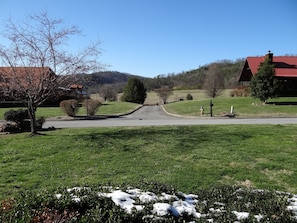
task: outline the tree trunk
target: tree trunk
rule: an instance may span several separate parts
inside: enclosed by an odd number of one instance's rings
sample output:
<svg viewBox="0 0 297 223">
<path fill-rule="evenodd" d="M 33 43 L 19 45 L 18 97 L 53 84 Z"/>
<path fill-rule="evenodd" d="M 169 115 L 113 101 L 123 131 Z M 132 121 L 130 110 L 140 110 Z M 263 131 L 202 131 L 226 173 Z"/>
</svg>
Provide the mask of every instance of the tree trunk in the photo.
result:
<svg viewBox="0 0 297 223">
<path fill-rule="evenodd" d="M 32 100 L 29 99 L 28 102 L 27 109 L 28 107 L 28 112 L 30 120 L 31 134 L 29 135 L 33 136 L 37 134 L 36 119 L 35 113 L 36 111 L 36 107 L 32 101 Z"/>
</svg>

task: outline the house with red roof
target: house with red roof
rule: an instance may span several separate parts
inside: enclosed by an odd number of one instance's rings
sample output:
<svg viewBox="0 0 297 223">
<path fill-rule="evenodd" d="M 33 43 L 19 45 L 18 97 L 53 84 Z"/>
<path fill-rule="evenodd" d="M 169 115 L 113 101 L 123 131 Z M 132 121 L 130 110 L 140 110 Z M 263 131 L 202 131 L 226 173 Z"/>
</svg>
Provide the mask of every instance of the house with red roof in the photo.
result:
<svg viewBox="0 0 297 223">
<path fill-rule="evenodd" d="M 0 67 L 0 103 L 4 103 L 6 101 L 13 101 L 16 99 L 12 96 L 16 92 L 22 92 L 31 90 L 35 92 L 43 93 L 42 89 L 46 90 L 52 82 L 53 82 L 59 77 L 48 67 Z M 57 88 L 56 92 L 50 100 L 58 100 L 78 97 L 78 91 L 81 92 L 83 88 L 83 85 L 74 84 L 70 84 L 68 88 Z M 44 85 L 44 80 L 47 80 L 48 84 Z M 61 91 L 61 89 L 67 89 L 67 91 Z M 50 86 L 55 87 L 56 86 Z"/>
<path fill-rule="evenodd" d="M 275 72 L 276 77 L 280 80 L 283 86 L 283 89 L 280 96 L 297 96 L 297 56 L 273 56 L 273 52 L 272 54 L 269 50 L 265 56 L 255 57 L 247 57 L 239 77 L 239 82 L 245 85 L 250 82 L 251 78 L 256 74 L 260 65 L 265 59 L 269 59 L 274 66 Z"/>
</svg>

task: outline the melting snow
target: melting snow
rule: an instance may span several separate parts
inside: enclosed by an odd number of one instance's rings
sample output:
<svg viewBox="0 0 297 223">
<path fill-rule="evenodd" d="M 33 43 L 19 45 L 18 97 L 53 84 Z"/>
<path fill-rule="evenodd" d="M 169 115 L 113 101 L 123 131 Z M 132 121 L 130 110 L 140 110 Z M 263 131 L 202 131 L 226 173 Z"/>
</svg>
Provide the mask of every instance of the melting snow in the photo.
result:
<svg viewBox="0 0 297 223">
<path fill-rule="evenodd" d="M 152 206 L 154 207 L 153 212 L 154 213 L 155 213 L 160 216 L 168 215 L 170 214 L 174 216 L 175 217 L 179 217 L 180 213 L 178 212 L 176 208 L 175 208 L 171 205 L 167 203 L 156 203 Z"/>
<path fill-rule="evenodd" d="M 233 214 L 235 214 L 238 220 L 242 220 L 248 218 L 249 217 L 249 213 L 247 212 L 242 212 L 232 211 Z"/>
<path fill-rule="evenodd" d="M 297 218 L 297 195 L 294 195 L 294 196 L 288 199 L 290 205 L 286 208 L 288 208 L 288 210 L 292 211 L 295 215 L 296 220 Z"/>
<path fill-rule="evenodd" d="M 107 188 L 111 191 L 107 193 L 98 192 L 98 196 L 103 196 L 111 198 L 114 203 L 124 209 L 127 213 L 131 213 L 133 209 L 140 211 L 144 209 L 146 203 L 154 202 L 153 207 L 152 213 L 158 216 L 162 216 L 171 215 L 177 217 L 185 213 L 193 216 L 196 218 L 206 217 L 209 215 L 199 213 L 196 209 L 196 204 L 199 202 L 206 205 L 206 201 L 199 201 L 197 195 L 192 194 L 188 194 L 178 193 L 179 196 L 163 193 L 159 196 L 151 192 L 145 192 L 138 189 L 129 189 L 125 191 L 125 192 L 119 189 L 115 190 L 111 188 Z M 289 204 L 287 207 L 287 209 L 295 214 L 295 218 L 297 219 L 297 195 L 291 195 L 288 199 Z M 209 213 L 218 213 L 227 212 L 224 208 L 225 204 L 220 202 L 215 202 L 213 203 L 221 207 L 217 208 L 209 208 Z M 239 212 L 235 210 L 231 212 L 236 216 L 238 221 L 248 219 L 251 213 L 246 212 Z M 80 198 L 72 193 L 75 191 L 79 191 L 87 188 L 74 188 L 66 190 L 72 195 L 72 199 L 76 202 L 80 202 Z M 258 215 L 254 215 L 255 220 L 259 222 L 265 217 L 259 213 Z M 57 199 L 61 198 L 62 194 L 56 194 Z M 208 219 L 209 222 L 213 222 L 213 219 Z M 138 204 L 135 204 L 137 199 Z"/>
<path fill-rule="evenodd" d="M 143 208 L 143 206 L 139 205 L 134 205 L 135 201 L 132 199 L 134 196 L 133 194 L 127 193 L 120 190 L 116 190 L 111 193 L 106 194 L 106 196 L 111 198 L 115 204 L 126 210 L 127 210 L 128 213 L 131 213 L 133 208 L 136 208 L 136 210 L 142 210 Z"/>
</svg>

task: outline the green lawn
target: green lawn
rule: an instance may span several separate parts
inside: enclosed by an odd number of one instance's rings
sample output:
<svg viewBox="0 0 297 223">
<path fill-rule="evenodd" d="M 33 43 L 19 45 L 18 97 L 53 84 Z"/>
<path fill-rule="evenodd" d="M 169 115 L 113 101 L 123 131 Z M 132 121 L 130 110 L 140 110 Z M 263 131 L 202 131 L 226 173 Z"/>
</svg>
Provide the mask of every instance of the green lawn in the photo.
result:
<svg viewBox="0 0 297 223">
<path fill-rule="evenodd" d="M 106 102 L 101 105 L 98 110 L 97 115 L 114 115 L 123 114 L 132 111 L 139 106 L 138 104 L 123 102 Z M 61 117 L 65 116 L 65 115 L 59 107 L 38 107 L 36 114 L 36 118 L 42 117 L 46 118 L 57 117 Z M 9 110 L 11 109 L 16 110 L 22 108 L 0 108 L 0 120 L 2 119 L 3 121 L 4 117 L 4 113 Z M 78 115 L 86 115 L 86 109 L 82 106 L 79 110 Z"/>
<path fill-rule="evenodd" d="M 213 105 L 213 116 L 221 116 L 231 111 L 231 106 L 235 107 L 234 108 L 234 112 L 238 118 L 251 117 L 297 117 L 297 98 L 281 98 L 270 100 L 269 103 L 264 105 L 259 101 L 250 97 L 219 97 L 213 99 L 194 100 L 190 101 L 184 101 L 166 104 L 165 107 L 168 112 L 181 115 L 190 116 L 200 116 L 200 109 L 202 105 L 207 116 L 210 112 L 210 101 L 212 100 Z"/>
<path fill-rule="evenodd" d="M 263 189 L 278 190 L 297 193 L 297 165 L 296 161 L 297 153 L 297 129 L 295 125 L 228 125 L 224 126 L 199 126 L 106 128 L 67 129 L 42 132 L 44 134 L 34 137 L 28 137 L 28 133 L 12 135 L 0 135 L 0 200 L 11 196 L 20 190 L 49 189 L 61 187 L 71 187 L 85 185 L 103 184 L 122 185 L 136 185 L 140 182 L 159 182 L 172 185 L 179 190 L 186 192 L 192 192 L 198 189 L 224 185 L 237 185 Z"/>
<path fill-rule="evenodd" d="M 154 188 L 158 187 L 159 192 L 163 188 L 173 186 L 176 190 L 188 193 L 194 193 L 198 191 L 200 198 L 204 196 L 208 197 L 209 206 L 207 210 L 217 205 L 217 199 L 211 199 L 218 195 L 225 202 L 233 203 L 223 190 L 221 195 L 210 188 L 219 188 L 223 186 L 235 186 L 297 193 L 297 166 L 296 162 L 297 150 L 297 130 L 296 125 L 225 125 L 212 126 L 202 125 L 197 126 L 137 127 L 66 129 L 40 132 L 39 136 L 31 137 L 26 133 L 11 135 L 0 135 L 0 201 L 10 201 L 11 197 L 19 198 L 16 207 L 34 209 L 35 200 L 34 195 L 38 198 L 44 189 L 53 190 L 60 188 L 71 188 L 77 186 L 87 186 L 110 185 L 124 187 L 130 186 L 145 189 L 146 185 Z M 230 111 L 230 107 L 234 105 L 234 110 L 237 117 L 296 117 L 297 111 L 297 98 L 281 98 L 273 100 L 276 104 L 263 105 L 256 100 L 248 97 L 244 98 L 234 98 L 223 96 L 212 99 L 214 116 L 219 116 Z M 204 98 L 200 91 L 195 92 L 193 101 L 183 101 L 175 100 L 190 92 L 179 91 L 175 93 L 174 103 L 165 104 L 165 108 L 170 112 L 182 115 L 200 117 L 200 107 L 204 106 L 207 117 L 209 114 L 209 106 L 210 98 Z M 286 207 L 275 212 L 274 208 L 278 209 L 283 203 L 276 198 L 272 198 L 272 204 L 260 201 L 249 200 L 253 194 L 243 196 L 256 207 L 253 214 L 265 213 L 264 209 L 269 206 L 268 217 L 280 216 L 286 211 Z M 102 104 L 97 114 L 106 115 L 122 114 L 131 111 L 140 105 L 120 102 Z M 45 108 L 39 107 L 36 116 L 48 118 L 65 116 L 59 108 Z M 227 212 L 239 208 L 236 203 L 226 205 Z M 30 192 L 34 193 L 32 203 L 22 200 L 24 193 L 30 201 Z M 0 120 L 4 113 L 7 109 L 0 108 Z M 85 115 L 85 109 L 81 108 L 78 115 Z M 113 215 L 109 208 L 104 212 Z M 235 219 L 231 213 L 230 219 Z M 272 197 L 267 195 L 267 200 Z M 98 211 L 102 208 L 99 204 Z M 49 196 L 45 192 L 44 197 Z"/>
<path fill-rule="evenodd" d="M 200 117 L 200 109 L 202 105 L 204 108 L 205 115 L 209 116 L 210 109 L 209 105 L 211 99 L 214 105 L 213 108 L 213 116 L 219 117 L 231 111 L 231 106 L 234 106 L 234 112 L 238 118 L 253 117 L 297 117 L 297 98 L 281 98 L 270 100 L 270 104 L 263 105 L 259 101 L 249 97 L 224 97 L 226 96 L 213 99 L 208 98 L 206 99 L 186 101 L 180 101 L 169 103 L 164 105 L 166 110 L 171 113 L 187 116 L 191 116 Z M 102 104 L 97 113 L 99 115 L 114 115 L 123 114 L 131 111 L 138 107 L 138 104 L 123 102 L 110 102 Z M 47 118 L 54 117 L 61 117 L 65 116 L 59 107 L 39 107 L 36 112 L 37 117 L 43 117 Z M 3 119 L 5 111 L 11 110 L 11 108 L 0 108 L 0 120 Z M 86 115 L 86 110 L 82 107 L 79 111 L 78 115 Z M 12 108 L 15 109 L 19 108 Z"/>
</svg>

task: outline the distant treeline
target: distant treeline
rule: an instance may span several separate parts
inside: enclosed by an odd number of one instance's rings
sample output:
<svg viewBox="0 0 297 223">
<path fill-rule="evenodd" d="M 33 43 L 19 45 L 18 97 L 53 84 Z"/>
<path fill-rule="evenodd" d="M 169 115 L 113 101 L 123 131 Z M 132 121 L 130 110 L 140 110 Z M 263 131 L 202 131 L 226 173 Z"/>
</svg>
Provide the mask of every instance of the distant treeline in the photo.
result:
<svg viewBox="0 0 297 223">
<path fill-rule="evenodd" d="M 130 77 L 136 77 L 142 80 L 147 90 L 150 91 L 161 88 L 163 86 L 168 86 L 173 89 L 202 89 L 204 83 L 205 77 L 209 68 L 213 63 L 211 63 L 189 71 L 187 71 L 177 74 L 158 75 L 157 77 L 152 78 L 148 78 L 115 71 L 105 71 L 89 74 L 81 74 L 79 79 L 82 84 L 86 87 L 88 87 L 90 93 L 97 93 L 102 85 L 109 85 L 113 87 L 117 92 L 122 92 L 124 86 L 127 82 Z M 224 84 L 225 88 L 233 88 L 239 85 L 238 78 L 244 62 L 244 59 L 237 59 L 236 61 L 226 60 L 215 62 L 224 76 Z"/>
</svg>

